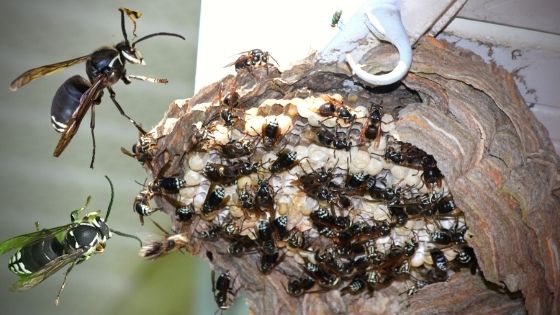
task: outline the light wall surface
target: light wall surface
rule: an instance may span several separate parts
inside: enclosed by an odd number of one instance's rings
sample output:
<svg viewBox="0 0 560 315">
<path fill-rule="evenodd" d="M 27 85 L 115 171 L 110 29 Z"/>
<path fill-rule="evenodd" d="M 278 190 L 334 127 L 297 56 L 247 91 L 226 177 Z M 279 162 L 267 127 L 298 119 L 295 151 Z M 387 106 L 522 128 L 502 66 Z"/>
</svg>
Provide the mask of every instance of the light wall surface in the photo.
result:
<svg viewBox="0 0 560 315">
<path fill-rule="evenodd" d="M 170 37 L 157 37 L 138 44 L 148 65 L 127 65 L 128 73 L 170 79 L 166 86 L 137 81 L 128 86 L 119 81 L 114 87 L 118 100 L 126 112 L 148 129 L 160 120 L 168 106 L 174 99 L 193 96 L 200 2 L 175 0 L 146 1 L 29 0 L 25 1 L 2 1 L 0 7 L 3 17 L 0 21 L 1 44 L 0 53 L 0 177 L 2 184 L 0 191 L 0 240 L 34 231 L 36 220 L 44 228 L 68 224 L 70 212 L 83 205 L 87 195 L 93 196 L 89 210 L 101 209 L 104 213 L 109 199 L 109 187 L 103 176 L 108 174 L 115 186 L 115 203 L 108 223 L 112 228 L 137 235 L 146 241 L 162 235 L 149 221 L 142 227 L 132 208 L 133 197 L 142 189 L 135 181 L 144 182 L 146 174 L 137 161 L 119 152 L 121 145 L 129 150 L 138 137 L 137 131 L 116 109 L 107 94 L 96 108 L 96 129 L 97 150 L 95 168 L 89 169 L 92 145 L 89 127 L 89 114 L 85 117 L 80 130 L 59 159 L 51 155 L 60 135 L 50 125 L 50 104 L 55 91 L 66 79 L 75 74 L 85 75 L 84 63 L 35 81 L 15 92 L 9 92 L 9 82 L 23 72 L 31 68 L 88 54 L 101 46 L 115 44 L 122 40 L 118 7 L 128 7 L 144 13 L 138 21 L 138 36 L 160 31 L 175 32 L 186 36 L 186 41 Z M 204 284 L 209 285 L 209 273 L 207 265 L 187 255 L 174 255 L 156 262 L 147 262 L 138 257 L 138 242 L 114 235 L 108 242 L 105 252 L 75 267 L 70 275 L 59 306 L 53 303 L 63 278 L 62 270 L 31 290 L 19 293 L 8 292 L 8 288 L 17 278 L 7 268 L 10 253 L 0 257 L 0 292 L 1 314 L 82 314 L 194 314 L 196 309 L 207 308 L 207 314 L 213 314 L 217 308 L 214 304 L 199 306 L 197 294 L 211 296 L 210 289 L 199 290 L 196 273 L 208 274 Z M 156 212 L 152 217 L 165 227 L 169 227 L 169 218 Z"/>
</svg>

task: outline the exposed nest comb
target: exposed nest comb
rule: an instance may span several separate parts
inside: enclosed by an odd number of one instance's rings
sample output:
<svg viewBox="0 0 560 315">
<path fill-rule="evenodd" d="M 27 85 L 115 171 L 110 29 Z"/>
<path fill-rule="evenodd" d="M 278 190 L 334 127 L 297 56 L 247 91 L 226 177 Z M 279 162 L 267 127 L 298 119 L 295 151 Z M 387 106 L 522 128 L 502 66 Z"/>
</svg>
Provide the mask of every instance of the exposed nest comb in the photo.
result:
<svg viewBox="0 0 560 315">
<path fill-rule="evenodd" d="M 241 68 L 238 73 L 203 89 L 191 99 L 173 103 L 163 120 L 132 149 L 153 177 L 136 199 L 133 207 L 141 217 L 159 211 L 168 213 L 173 221 L 173 231 L 143 249 L 142 255 L 153 259 L 179 248 L 210 259 L 219 275 L 214 282 L 214 296 L 220 308 L 227 309 L 239 288 L 245 290 L 251 310 L 260 314 L 310 313 L 433 313 L 471 310 L 490 313 L 545 312 L 557 309 L 558 295 L 551 288 L 558 285 L 558 231 L 553 222 L 560 222 L 558 198 L 552 192 L 558 188 L 558 159 L 543 129 L 520 100 L 509 75 L 433 39 L 418 45 L 412 71 L 401 85 L 369 89 L 335 66 L 315 65 L 310 59 L 282 74 L 272 65 Z M 389 49 L 382 47 L 371 53 L 371 62 L 387 60 Z M 505 288 L 484 283 L 482 273 L 489 282 L 506 284 Z M 503 293 L 521 291 L 526 301 L 519 295 Z"/>
</svg>

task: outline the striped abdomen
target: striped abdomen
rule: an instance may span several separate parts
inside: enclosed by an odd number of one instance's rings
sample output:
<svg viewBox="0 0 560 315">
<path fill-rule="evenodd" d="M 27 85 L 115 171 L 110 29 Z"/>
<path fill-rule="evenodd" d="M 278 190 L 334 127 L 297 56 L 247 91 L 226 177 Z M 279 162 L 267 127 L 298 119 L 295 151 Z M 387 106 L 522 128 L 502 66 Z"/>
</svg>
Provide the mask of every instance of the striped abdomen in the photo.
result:
<svg viewBox="0 0 560 315">
<path fill-rule="evenodd" d="M 9 269 L 16 274 L 30 274 L 42 269 L 47 264 L 63 254 L 63 246 L 60 241 L 54 237 L 42 239 L 34 243 L 25 246 L 18 250 L 11 258 L 9 262 Z"/>
</svg>

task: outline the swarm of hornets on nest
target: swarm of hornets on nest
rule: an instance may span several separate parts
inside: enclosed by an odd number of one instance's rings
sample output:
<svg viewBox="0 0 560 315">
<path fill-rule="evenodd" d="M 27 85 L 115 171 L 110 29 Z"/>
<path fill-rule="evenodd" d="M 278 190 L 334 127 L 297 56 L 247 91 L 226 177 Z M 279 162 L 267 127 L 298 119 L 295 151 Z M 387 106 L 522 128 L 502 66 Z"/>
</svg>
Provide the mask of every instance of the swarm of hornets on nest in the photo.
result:
<svg viewBox="0 0 560 315">
<path fill-rule="evenodd" d="M 338 290 L 343 294 L 369 294 L 388 286 L 394 281 L 408 282 L 407 294 L 413 294 L 427 284 L 446 280 L 451 273 L 462 268 L 476 269 L 476 260 L 473 249 L 466 244 L 467 228 L 463 214 L 457 207 L 433 156 L 410 144 L 399 141 L 395 128 L 395 118 L 385 110 L 388 104 L 377 103 L 361 104 L 350 94 L 309 93 L 305 98 L 268 99 L 253 107 L 243 110 L 240 101 L 243 92 L 234 82 L 228 87 L 222 86 L 212 102 L 191 105 L 193 110 L 205 110 L 217 105 L 217 113 L 205 121 L 193 124 L 195 145 L 180 158 L 185 175 L 166 176 L 171 158 L 159 171 L 134 200 L 133 208 L 142 218 L 158 210 L 151 202 L 156 195 L 175 206 L 174 222 L 181 228 L 142 248 L 141 255 L 152 260 L 175 250 L 186 248 L 193 251 L 192 243 L 221 242 L 219 254 L 239 259 L 254 257 L 258 269 L 263 275 L 278 271 L 286 275 L 285 291 L 297 298 L 305 294 Z M 227 309 L 232 303 L 236 291 L 234 277 L 225 270 L 212 280 L 215 300 L 220 309 Z M 257 49 L 244 54 L 232 64 L 238 72 L 247 71 L 256 79 L 254 72 L 257 68 L 272 67 L 268 60 L 269 54 Z M 142 137 L 130 153 L 143 163 L 150 161 L 157 142 L 148 135 Z M 298 273 L 290 274 L 282 270 L 281 265 L 291 259 L 301 267 Z M 207 250 L 207 257 L 212 261 L 214 254 Z"/>
</svg>

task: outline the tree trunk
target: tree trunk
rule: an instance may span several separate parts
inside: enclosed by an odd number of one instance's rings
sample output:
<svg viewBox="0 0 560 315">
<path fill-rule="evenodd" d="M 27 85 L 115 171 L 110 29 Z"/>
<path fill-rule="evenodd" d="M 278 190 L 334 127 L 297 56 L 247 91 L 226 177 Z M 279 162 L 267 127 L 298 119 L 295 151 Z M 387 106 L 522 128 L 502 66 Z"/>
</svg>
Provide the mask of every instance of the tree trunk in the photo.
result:
<svg viewBox="0 0 560 315">
<path fill-rule="evenodd" d="M 235 279 L 234 286 L 244 289 L 250 310 L 255 314 L 439 314 L 460 313 L 493 314 L 560 314 L 560 256 L 559 252 L 560 192 L 559 159 L 543 126 L 538 122 L 520 97 L 510 73 L 494 65 L 489 65 L 476 55 L 432 38 L 426 38 L 415 47 L 412 69 L 403 82 L 390 87 L 370 88 L 357 83 L 353 86 L 348 85 L 353 79 L 345 64 L 315 64 L 311 57 L 281 75 L 275 68 L 262 68 L 228 77 L 199 91 L 192 99 L 173 102 L 162 120 L 149 134 L 157 141 L 152 162 L 145 163 L 146 170 L 156 177 L 163 166 L 167 175 L 184 174 L 189 166 L 189 156 L 200 139 L 193 124 L 208 121 L 209 117 L 220 114 L 220 106 L 210 106 L 207 111 L 200 104 L 215 102 L 221 90 L 225 94 L 234 80 L 241 95 L 240 106 L 243 110 L 258 106 L 266 99 L 289 99 L 321 93 L 357 94 L 358 103 L 383 101 L 400 102 L 393 110 L 398 113 L 395 131 L 401 141 L 410 143 L 434 156 L 458 207 L 463 211 L 468 229 L 468 244 L 474 249 L 482 274 L 472 275 L 466 270 L 452 274 L 447 281 L 428 285 L 411 296 L 401 293 L 407 290 L 407 285 L 396 281 L 386 288 L 356 295 L 343 294 L 337 289 L 293 297 L 285 292 L 286 276 L 301 274 L 301 267 L 287 255 L 273 271 L 266 275 L 258 271 L 259 255 L 248 254 L 236 259 L 226 254 L 228 242 L 221 240 L 210 242 L 202 240 L 199 234 L 207 223 L 202 219 L 188 225 L 177 223 L 173 204 L 158 195 L 154 198 L 160 208 L 171 215 L 175 233 L 182 233 L 188 244 L 183 244 L 192 254 L 204 256 L 207 251 L 214 252 L 212 265 L 219 270 L 229 270 Z M 386 45 L 371 49 L 362 60 L 368 71 L 389 69 L 396 58 L 394 47 Z"/>
</svg>

